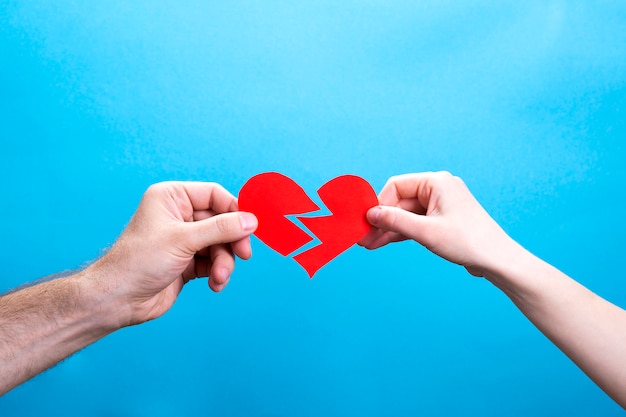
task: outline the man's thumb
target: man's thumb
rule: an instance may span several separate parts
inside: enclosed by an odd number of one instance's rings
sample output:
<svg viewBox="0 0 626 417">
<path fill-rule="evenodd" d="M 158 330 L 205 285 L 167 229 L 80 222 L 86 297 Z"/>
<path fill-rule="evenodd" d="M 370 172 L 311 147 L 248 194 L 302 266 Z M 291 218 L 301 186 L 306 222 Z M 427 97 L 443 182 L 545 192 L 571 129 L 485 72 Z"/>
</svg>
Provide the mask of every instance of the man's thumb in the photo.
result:
<svg viewBox="0 0 626 417">
<path fill-rule="evenodd" d="M 189 241 L 191 250 L 197 252 L 207 247 L 217 244 L 234 242 L 242 239 L 248 236 L 254 232 L 258 225 L 257 218 L 252 213 L 244 212 L 227 213 L 219 214 L 206 219 L 186 224 L 189 228 L 187 234 Z"/>
</svg>

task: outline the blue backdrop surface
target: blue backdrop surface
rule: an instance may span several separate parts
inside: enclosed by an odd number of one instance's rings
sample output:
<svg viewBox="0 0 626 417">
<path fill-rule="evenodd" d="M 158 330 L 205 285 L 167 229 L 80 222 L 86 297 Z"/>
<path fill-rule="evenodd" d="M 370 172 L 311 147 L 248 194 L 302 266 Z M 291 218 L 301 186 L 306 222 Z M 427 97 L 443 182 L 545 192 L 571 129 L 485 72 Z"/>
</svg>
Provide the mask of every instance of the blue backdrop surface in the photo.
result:
<svg viewBox="0 0 626 417">
<path fill-rule="evenodd" d="M 217 181 L 235 194 L 249 177 L 262 171 L 279 171 L 295 179 L 311 194 L 328 179 L 346 173 L 361 175 L 379 191 L 389 176 L 400 173 L 446 169 L 462 177 L 490 213 L 517 241 L 610 301 L 626 307 L 623 261 L 626 248 L 626 5 L 621 1 L 239 1 L 5 1 L 0 2 L 0 172 L 3 187 L 0 203 L 0 291 L 93 260 L 118 237 L 149 184 L 163 180 Z M 409 241 L 370 252 L 355 246 L 320 271 L 312 281 L 296 263 L 253 239 L 254 258 L 240 263 L 226 291 L 214 295 L 201 279 L 187 285 L 172 310 L 159 320 L 117 332 L 80 352 L 58 366 L 0 398 L 1 416 L 40 416 L 58 412 L 66 416 L 484 416 L 621 415 L 622 411 L 555 347 L 494 287 Z"/>
</svg>

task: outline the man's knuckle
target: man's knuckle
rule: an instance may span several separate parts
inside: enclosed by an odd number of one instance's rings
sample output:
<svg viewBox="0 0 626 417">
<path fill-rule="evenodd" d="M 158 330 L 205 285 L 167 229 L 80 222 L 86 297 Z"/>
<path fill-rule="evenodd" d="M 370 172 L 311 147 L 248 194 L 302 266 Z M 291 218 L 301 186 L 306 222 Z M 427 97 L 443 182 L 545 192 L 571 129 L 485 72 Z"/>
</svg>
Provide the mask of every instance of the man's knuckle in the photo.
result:
<svg viewBox="0 0 626 417">
<path fill-rule="evenodd" d="M 217 216 L 215 220 L 216 227 L 219 234 L 223 235 L 228 234 L 232 232 L 234 228 L 232 223 L 229 218 L 228 218 L 224 216 Z"/>
<path fill-rule="evenodd" d="M 172 191 L 175 187 L 176 182 L 170 181 L 166 181 L 155 183 L 149 186 L 145 193 L 146 195 L 151 196 L 156 196 L 165 194 Z"/>
</svg>

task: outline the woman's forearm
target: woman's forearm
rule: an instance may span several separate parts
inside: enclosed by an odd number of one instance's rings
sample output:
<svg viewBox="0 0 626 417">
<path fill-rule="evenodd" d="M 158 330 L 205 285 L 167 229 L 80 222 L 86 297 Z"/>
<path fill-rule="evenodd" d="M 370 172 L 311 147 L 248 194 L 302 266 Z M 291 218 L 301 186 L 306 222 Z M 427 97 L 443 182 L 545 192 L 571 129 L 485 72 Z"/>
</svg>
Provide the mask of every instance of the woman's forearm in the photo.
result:
<svg viewBox="0 0 626 417">
<path fill-rule="evenodd" d="M 472 275 L 485 277 L 506 293 L 526 316 L 594 381 L 617 402 L 626 409 L 626 311 L 599 297 L 558 270 L 534 256 L 512 240 L 478 203 L 462 180 L 446 172 L 408 174 L 392 177 L 378 196 L 381 205 L 370 210 L 366 216 L 375 228 L 359 243 L 370 250 L 409 237 L 445 259 L 464 266 Z"/>
<path fill-rule="evenodd" d="M 498 255 L 499 263 L 488 270 L 485 277 L 502 290 L 534 324 L 543 333 L 569 357 L 595 382 L 621 406 L 626 408 L 626 311 L 603 299 L 552 266 L 528 252 L 513 241 Z"/>
</svg>

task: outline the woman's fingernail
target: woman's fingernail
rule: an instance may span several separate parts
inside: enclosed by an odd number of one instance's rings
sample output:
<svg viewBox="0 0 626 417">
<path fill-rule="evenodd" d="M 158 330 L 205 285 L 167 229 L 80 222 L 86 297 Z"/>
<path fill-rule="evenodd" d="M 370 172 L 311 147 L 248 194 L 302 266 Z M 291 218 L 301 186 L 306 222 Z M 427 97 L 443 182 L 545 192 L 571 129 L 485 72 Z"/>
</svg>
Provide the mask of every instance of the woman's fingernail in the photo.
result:
<svg viewBox="0 0 626 417">
<path fill-rule="evenodd" d="M 245 231 L 250 231 L 255 229 L 257 225 L 257 220 L 255 216 L 253 214 L 245 212 L 241 212 L 243 213 L 240 213 L 240 220 L 242 228 Z"/>
<path fill-rule="evenodd" d="M 371 209 L 370 209 L 368 213 L 368 219 L 371 223 L 375 225 L 378 224 L 381 214 L 382 210 L 381 207 L 375 207 Z"/>
</svg>

